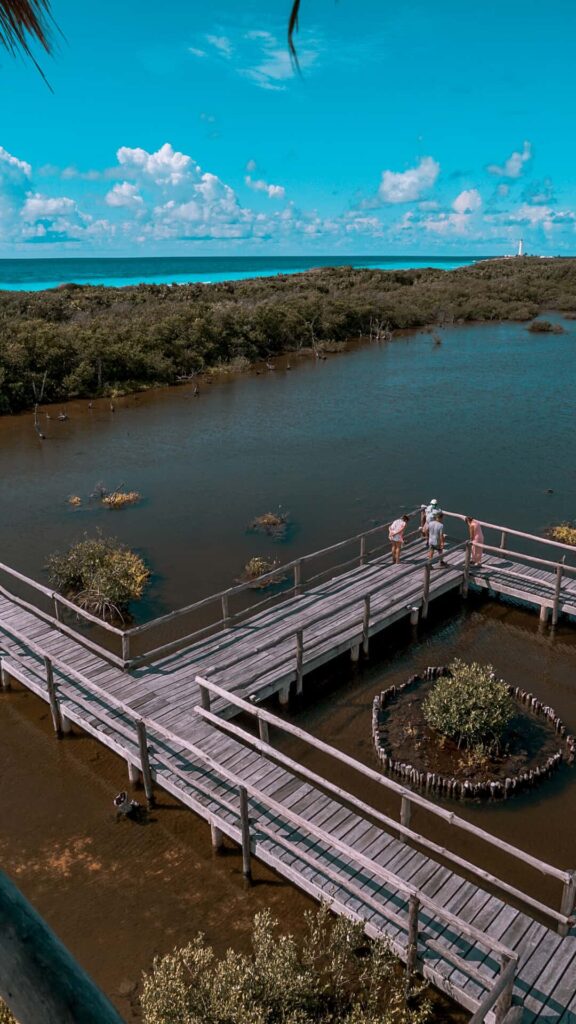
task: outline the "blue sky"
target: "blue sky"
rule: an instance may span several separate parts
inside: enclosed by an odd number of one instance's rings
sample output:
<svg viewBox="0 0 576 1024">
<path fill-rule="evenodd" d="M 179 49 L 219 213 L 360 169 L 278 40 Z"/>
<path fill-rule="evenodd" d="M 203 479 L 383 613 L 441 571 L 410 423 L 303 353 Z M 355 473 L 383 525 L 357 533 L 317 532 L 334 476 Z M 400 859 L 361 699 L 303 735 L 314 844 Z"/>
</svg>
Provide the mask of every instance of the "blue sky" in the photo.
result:
<svg viewBox="0 0 576 1024">
<path fill-rule="evenodd" d="M 53 14 L 63 34 L 53 58 L 39 58 L 55 92 L 51 93 L 30 63 L 0 53 L 0 256 L 291 254 L 482 254 L 511 252 L 521 236 L 529 252 L 576 253 L 576 199 L 573 56 L 576 34 L 576 7 L 567 1 L 488 0 L 473 7 L 450 0 L 395 3 L 378 0 L 303 0 L 298 41 L 302 74 L 295 74 L 285 47 L 289 0 L 217 0 L 213 2 L 118 0 L 53 0 Z"/>
</svg>

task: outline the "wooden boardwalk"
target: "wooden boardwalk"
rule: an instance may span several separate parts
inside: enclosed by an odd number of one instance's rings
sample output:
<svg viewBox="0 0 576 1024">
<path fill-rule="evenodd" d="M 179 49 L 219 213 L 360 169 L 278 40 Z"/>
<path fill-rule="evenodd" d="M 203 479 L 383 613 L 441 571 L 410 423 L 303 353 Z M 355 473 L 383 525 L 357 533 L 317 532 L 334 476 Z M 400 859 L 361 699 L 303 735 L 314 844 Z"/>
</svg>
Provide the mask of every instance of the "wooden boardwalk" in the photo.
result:
<svg viewBox="0 0 576 1024">
<path fill-rule="evenodd" d="M 142 772 L 149 797 L 154 782 L 209 821 L 215 846 L 223 835 L 242 845 L 245 869 L 252 854 L 317 899 L 327 900 L 337 912 L 362 919 L 370 935 L 387 935 L 399 955 L 459 1002 L 488 1021 L 503 1019 L 507 986 L 499 1002 L 492 999 L 510 964 L 513 972 L 513 1003 L 524 1008 L 522 1020 L 576 1024 L 576 931 L 573 927 L 574 879 L 571 873 L 543 865 L 563 890 L 560 909 L 544 906 L 529 893 L 524 894 L 449 852 L 450 827 L 475 828 L 363 765 L 352 766 L 397 794 L 401 802 L 400 820 L 393 820 L 291 760 L 270 744 L 270 728 L 289 730 L 289 724 L 258 708 L 258 703 L 276 692 L 286 701 L 291 690 L 301 691 L 305 675 L 343 652 L 368 653 L 370 638 L 401 618 L 426 614 L 429 603 L 446 593 L 476 586 L 558 612 L 576 613 L 576 582 L 564 574 L 487 549 L 481 570 L 469 574 L 466 546 L 456 545 L 446 556 L 448 567 L 429 570 L 423 544 L 415 539 L 406 549 L 399 567 L 381 554 L 327 580 L 146 665 L 123 671 L 44 613 L 39 614 L 21 600 L 0 591 L 0 643 L 3 684 L 17 681 L 50 703 L 55 729 L 64 731 L 72 724 L 84 729 Z M 446 821 L 446 850 L 410 830 L 410 808 L 423 803 Z M 241 711 L 257 719 L 258 735 L 230 720 Z M 530 855 L 514 850 L 512 855 L 542 868 Z"/>
</svg>

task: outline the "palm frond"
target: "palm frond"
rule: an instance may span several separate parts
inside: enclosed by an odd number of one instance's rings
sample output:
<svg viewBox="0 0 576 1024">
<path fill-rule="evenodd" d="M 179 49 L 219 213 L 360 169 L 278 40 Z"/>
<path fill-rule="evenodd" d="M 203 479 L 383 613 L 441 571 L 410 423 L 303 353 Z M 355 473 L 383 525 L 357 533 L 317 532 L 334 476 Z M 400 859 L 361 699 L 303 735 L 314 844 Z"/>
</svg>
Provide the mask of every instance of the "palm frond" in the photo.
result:
<svg viewBox="0 0 576 1024">
<path fill-rule="evenodd" d="M 45 76 L 32 52 L 31 47 L 33 42 L 39 43 L 48 54 L 52 50 L 51 32 L 51 21 L 50 0 L 0 0 L 0 44 L 13 55 L 22 52 L 30 58 L 45 81 Z"/>
<path fill-rule="evenodd" d="M 298 70 L 300 66 L 294 39 L 295 34 L 298 30 L 299 26 L 299 15 L 301 0 L 294 0 L 290 14 L 288 26 L 288 45 L 291 58 Z"/>
</svg>

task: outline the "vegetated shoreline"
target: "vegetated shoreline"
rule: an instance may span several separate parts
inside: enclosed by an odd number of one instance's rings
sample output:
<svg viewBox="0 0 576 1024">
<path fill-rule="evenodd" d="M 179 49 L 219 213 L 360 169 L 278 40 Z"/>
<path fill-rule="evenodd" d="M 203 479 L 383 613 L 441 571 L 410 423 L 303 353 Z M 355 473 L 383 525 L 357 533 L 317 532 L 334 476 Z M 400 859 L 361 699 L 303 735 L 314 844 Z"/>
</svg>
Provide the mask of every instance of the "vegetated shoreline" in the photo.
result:
<svg viewBox="0 0 576 1024">
<path fill-rule="evenodd" d="M 389 340 L 393 333 L 457 323 L 528 321 L 544 310 L 576 313 L 576 259 L 521 258 L 488 260 L 457 269 L 355 270 L 350 267 L 322 268 L 301 273 L 209 284 L 163 285 L 144 284 L 119 288 L 71 284 L 41 292 L 0 292 L 0 414 L 18 413 L 35 405 L 137 392 L 220 370 L 241 370 L 284 353 L 311 351 L 320 353 L 355 339 Z"/>
</svg>

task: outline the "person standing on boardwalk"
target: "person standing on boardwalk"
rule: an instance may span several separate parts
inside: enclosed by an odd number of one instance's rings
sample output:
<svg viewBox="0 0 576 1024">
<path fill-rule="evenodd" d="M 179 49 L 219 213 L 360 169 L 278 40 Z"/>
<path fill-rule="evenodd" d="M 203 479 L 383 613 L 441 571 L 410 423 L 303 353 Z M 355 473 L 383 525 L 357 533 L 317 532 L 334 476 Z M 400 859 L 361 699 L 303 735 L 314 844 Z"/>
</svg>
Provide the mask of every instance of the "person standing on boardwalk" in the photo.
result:
<svg viewBox="0 0 576 1024">
<path fill-rule="evenodd" d="M 469 529 L 469 538 L 472 543 L 471 554 L 471 563 L 475 566 L 480 566 L 482 562 L 483 547 L 484 539 L 483 532 L 480 523 L 472 517 L 468 516 L 465 519 Z"/>
<path fill-rule="evenodd" d="M 430 521 L 443 511 L 439 507 L 437 499 L 433 498 L 427 506 L 421 506 L 421 532 L 424 540 L 428 544 L 428 528 Z"/>
<path fill-rule="evenodd" d="M 447 565 L 443 558 L 443 554 L 445 542 L 445 538 L 443 522 L 443 516 L 441 512 L 429 520 L 428 527 L 428 536 L 429 558 L 431 560 L 436 553 L 440 554 L 439 566 L 445 566 Z"/>
<path fill-rule="evenodd" d="M 405 514 L 391 523 L 389 527 L 389 537 L 392 547 L 392 560 L 396 565 L 400 560 L 401 549 L 404 541 L 404 531 L 409 520 L 409 516 Z"/>
</svg>

